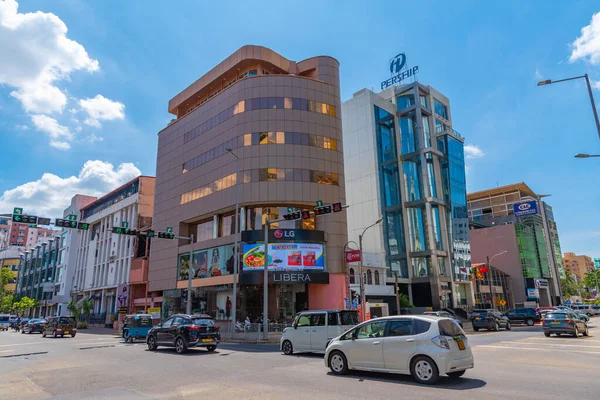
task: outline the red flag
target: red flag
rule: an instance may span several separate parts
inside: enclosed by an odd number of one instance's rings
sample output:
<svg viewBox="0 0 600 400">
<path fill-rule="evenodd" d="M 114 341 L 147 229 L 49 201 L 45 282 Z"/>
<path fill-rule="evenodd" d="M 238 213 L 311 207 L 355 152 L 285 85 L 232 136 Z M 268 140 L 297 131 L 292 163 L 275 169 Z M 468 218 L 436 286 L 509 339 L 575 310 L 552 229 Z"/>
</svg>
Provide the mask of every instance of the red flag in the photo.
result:
<svg viewBox="0 0 600 400">
<path fill-rule="evenodd" d="M 479 271 L 482 273 L 486 273 L 490 270 L 489 269 L 488 267 L 483 267 L 483 266 L 479 268 Z"/>
</svg>

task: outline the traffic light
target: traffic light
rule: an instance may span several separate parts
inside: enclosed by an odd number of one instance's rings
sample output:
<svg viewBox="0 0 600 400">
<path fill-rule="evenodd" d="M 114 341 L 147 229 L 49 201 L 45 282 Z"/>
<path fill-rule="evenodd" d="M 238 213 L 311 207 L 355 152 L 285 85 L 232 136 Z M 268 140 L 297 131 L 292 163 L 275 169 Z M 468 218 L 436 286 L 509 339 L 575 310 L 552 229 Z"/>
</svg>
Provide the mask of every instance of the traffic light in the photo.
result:
<svg viewBox="0 0 600 400">
<path fill-rule="evenodd" d="M 158 238 L 169 239 L 173 239 L 175 238 L 175 234 L 172 233 L 162 232 L 159 231 L 158 234 Z"/>
<path fill-rule="evenodd" d="M 302 214 L 302 212 L 300 211 L 296 211 L 291 213 L 290 213 L 283 216 L 285 220 L 296 220 L 301 218 Z"/>
<path fill-rule="evenodd" d="M 332 208 L 334 213 L 343 211 L 342 204 L 341 202 L 337 202 L 337 203 L 332 204 Z"/>
<path fill-rule="evenodd" d="M 68 228 L 76 228 L 79 226 L 78 225 L 77 221 L 65 219 L 56 219 L 55 222 L 55 226 L 59 227 Z"/>
<path fill-rule="evenodd" d="M 310 211 L 308 210 L 303 210 L 302 213 L 302 218 L 305 220 L 310 219 L 311 215 Z"/>
<path fill-rule="evenodd" d="M 37 216 L 21 215 L 17 214 L 13 214 L 12 217 L 12 221 L 14 222 L 26 224 L 37 224 Z"/>
<path fill-rule="evenodd" d="M 120 234 L 127 235 L 136 236 L 140 234 L 140 231 L 138 230 L 126 228 L 118 227 L 113 227 L 112 230 L 112 232 L 116 234 Z"/>
<path fill-rule="evenodd" d="M 77 228 L 83 230 L 88 230 L 89 228 L 89 224 L 87 223 L 78 223 Z"/>
<path fill-rule="evenodd" d="M 150 237 L 154 237 L 155 235 L 155 231 L 151 230 L 149 230 L 146 232 L 146 236 L 150 238 Z"/>
<path fill-rule="evenodd" d="M 316 216 L 321 215 L 328 214 L 332 212 L 332 206 L 330 205 L 324 205 L 326 206 L 316 207 L 314 208 L 314 212 Z"/>
</svg>

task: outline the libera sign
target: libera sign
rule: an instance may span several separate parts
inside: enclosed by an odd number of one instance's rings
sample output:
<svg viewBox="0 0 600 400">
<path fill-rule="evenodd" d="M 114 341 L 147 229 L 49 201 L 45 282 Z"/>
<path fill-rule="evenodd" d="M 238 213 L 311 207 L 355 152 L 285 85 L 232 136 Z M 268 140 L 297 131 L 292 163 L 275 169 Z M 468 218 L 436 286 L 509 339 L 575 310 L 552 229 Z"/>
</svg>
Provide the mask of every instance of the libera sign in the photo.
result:
<svg viewBox="0 0 600 400">
<path fill-rule="evenodd" d="M 390 60 L 389 69 L 392 77 L 382 82 L 381 83 L 381 90 L 384 90 L 396 84 L 400 83 L 407 78 L 415 76 L 419 69 L 419 67 L 417 66 L 410 68 L 406 67 L 406 57 L 405 53 L 401 53 L 396 56 Z"/>
</svg>

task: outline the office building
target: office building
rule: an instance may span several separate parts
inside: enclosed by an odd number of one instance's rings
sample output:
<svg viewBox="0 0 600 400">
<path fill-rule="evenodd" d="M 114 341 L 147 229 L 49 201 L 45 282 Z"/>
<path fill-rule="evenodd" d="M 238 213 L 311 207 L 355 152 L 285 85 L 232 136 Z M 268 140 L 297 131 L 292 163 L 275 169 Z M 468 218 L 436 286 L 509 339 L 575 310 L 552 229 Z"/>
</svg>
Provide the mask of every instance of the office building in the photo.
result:
<svg viewBox="0 0 600 400">
<path fill-rule="evenodd" d="M 582 282 L 586 274 L 594 270 L 595 266 L 594 262 L 590 256 L 584 255 L 577 255 L 571 252 L 565 252 L 562 260 L 564 267 L 565 271 L 570 274 L 575 276 L 578 282 Z"/>
<path fill-rule="evenodd" d="M 58 251 L 57 268 L 54 281 L 55 286 L 53 295 L 51 300 L 52 306 L 52 315 L 63 316 L 71 314 L 67 307 L 68 303 L 72 298 L 73 290 L 73 285 L 76 266 L 77 251 L 79 243 L 79 238 L 83 231 L 76 229 L 63 228 L 58 237 L 60 242 Z M 62 217 L 66 219 L 70 216 L 75 216 L 79 218 L 82 208 L 98 199 L 95 197 L 78 194 L 71 199 L 69 207 L 64 210 Z"/>
<path fill-rule="evenodd" d="M 237 301 L 238 319 L 250 318 L 256 321 L 263 309 L 263 230 L 265 221 L 280 218 L 291 209 L 313 209 L 318 201 L 328 204 L 345 201 L 338 61 L 325 55 L 296 62 L 261 46 L 243 46 L 170 100 L 168 110 L 177 117 L 158 134 L 158 146 L 154 224 L 156 230 L 172 228 L 174 233 L 183 237 L 194 235 L 193 260 L 189 259 L 190 245 L 187 240 L 153 240 L 150 260 L 149 283 L 150 297 L 162 300 L 162 316 L 187 309 L 185 292 L 191 263 L 192 269 L 192 311 L 209 313 L 219 319 L 232 319 L 232 304 Z M 295 313 L 304 309 L 343 308 L 346 295 L 346 284 L 342 251 L 347 238 L 345 211 L 323 216 L 271 224 L 269 232 L 269 290 L 268 318 L 289 321 Z M 233 298 L 236 186 L 239 190 L 239 227 L 241 231 L 239 291 L 238 299 Z"/>
<path fill-rule="evenodd" d="M 15 278 L 11 279 L 4 288 L 10 292 L 14 292 L 16 287 L 16 283 L 18 278 L 18 270 L 20 262 L 20 257 L 22 253 L 22 249 L 16 246 L 8 246 L 6 247 L 0 247 L 0 268 L 7 268 L 16 274 Z"/>
<path fill-rule="evenodd" d="M 124 227 L 137 230 L 149 229 L 152 225 L 152 219 L 154 196 L 154 177 L 140 176 L 81 208 L 79 221 L 89 223 L 89 229 L 79 231 L 72 293 L 79 308 L 84 298 L 90 299 L 93 303 L 93 323 L 112 327 L 118 310 L 122 309 L 127 314 L 132 307 L 133 296 L 128 295 L 117 300 L 117 289 L 128 294 L 132 262 L 140 253 L 139 248 L 147 249 L 146 239 L 141 237 L 113 233 L 112 227 Z M 140 281 L 139 283 L 145 286 L 145 281 Z"/>
<path fill-rule="evenodd" d="M 389 88 L 379 93 L 366 89 L 359 91 L 343 104 L 344 150 L 346 173 L 346 190 L 348 202 L 348 222 L 349 240 L 357 242 L 365 229 L 383 217 L 383 222 L 365 232 L 363 247 L 365 253 L 379 254 L 386 272 L 385 277 L 390 285 L 397 275 L 401 292 L 407 294 L 414 306 L 439 308 L 450 307 L 467 307 L 474 304 L 469 276 L 470 261 L 463 143 L 465 139 L 453 129 L 449 99 L 432 87 L 415 82 Z M 391 313 L 396 313 L 395 296 L 372 295 L 366 290 L 368 308 L 376 308 L 375 303 L 387 303 Z"/>
<path fill-rule="evenodd" d="M 494 267 L 508 276 L 509 285 L 507 304 L 521 305 L 527 302 L 536 302 L 543 306 L 561 304 L 560 278 L 565 276 L 560 257 L 561 253 L 557 227 L 551 207 L 540 199 L 547 196 L 536 194 L 529 186 L 522 182 L 468 194 L 468 212 L 472 227 L 470 235 L 473 263 L 485 263 L 489 256 Z M 481 305 L 494 306 L 498 296 L 491 298 L 483 283 L 484 290 L 476 294 L 476 302 Z"/>
</svg>

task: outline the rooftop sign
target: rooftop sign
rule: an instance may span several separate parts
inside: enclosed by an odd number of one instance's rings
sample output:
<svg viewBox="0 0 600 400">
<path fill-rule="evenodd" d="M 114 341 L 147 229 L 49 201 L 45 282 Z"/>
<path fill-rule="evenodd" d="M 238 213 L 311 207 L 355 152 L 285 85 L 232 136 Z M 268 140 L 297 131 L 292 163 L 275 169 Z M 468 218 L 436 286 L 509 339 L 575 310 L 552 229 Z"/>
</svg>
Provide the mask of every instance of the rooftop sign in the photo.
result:
<svg viewBox="0 0 600 400">
<path fill-rule="evenodd" d="M 384 90 L 390 87 L 400 83 L 407 78 L 415 76 L 418 71 L 419 67 L 417 66 L 410 68 L 406 67 L 406 56 L 403 52 L 394 57 L 390 60 L 389 69 L 392 77 L 382 82 L 381 83 L 381 90 Z"/>
</svg>

